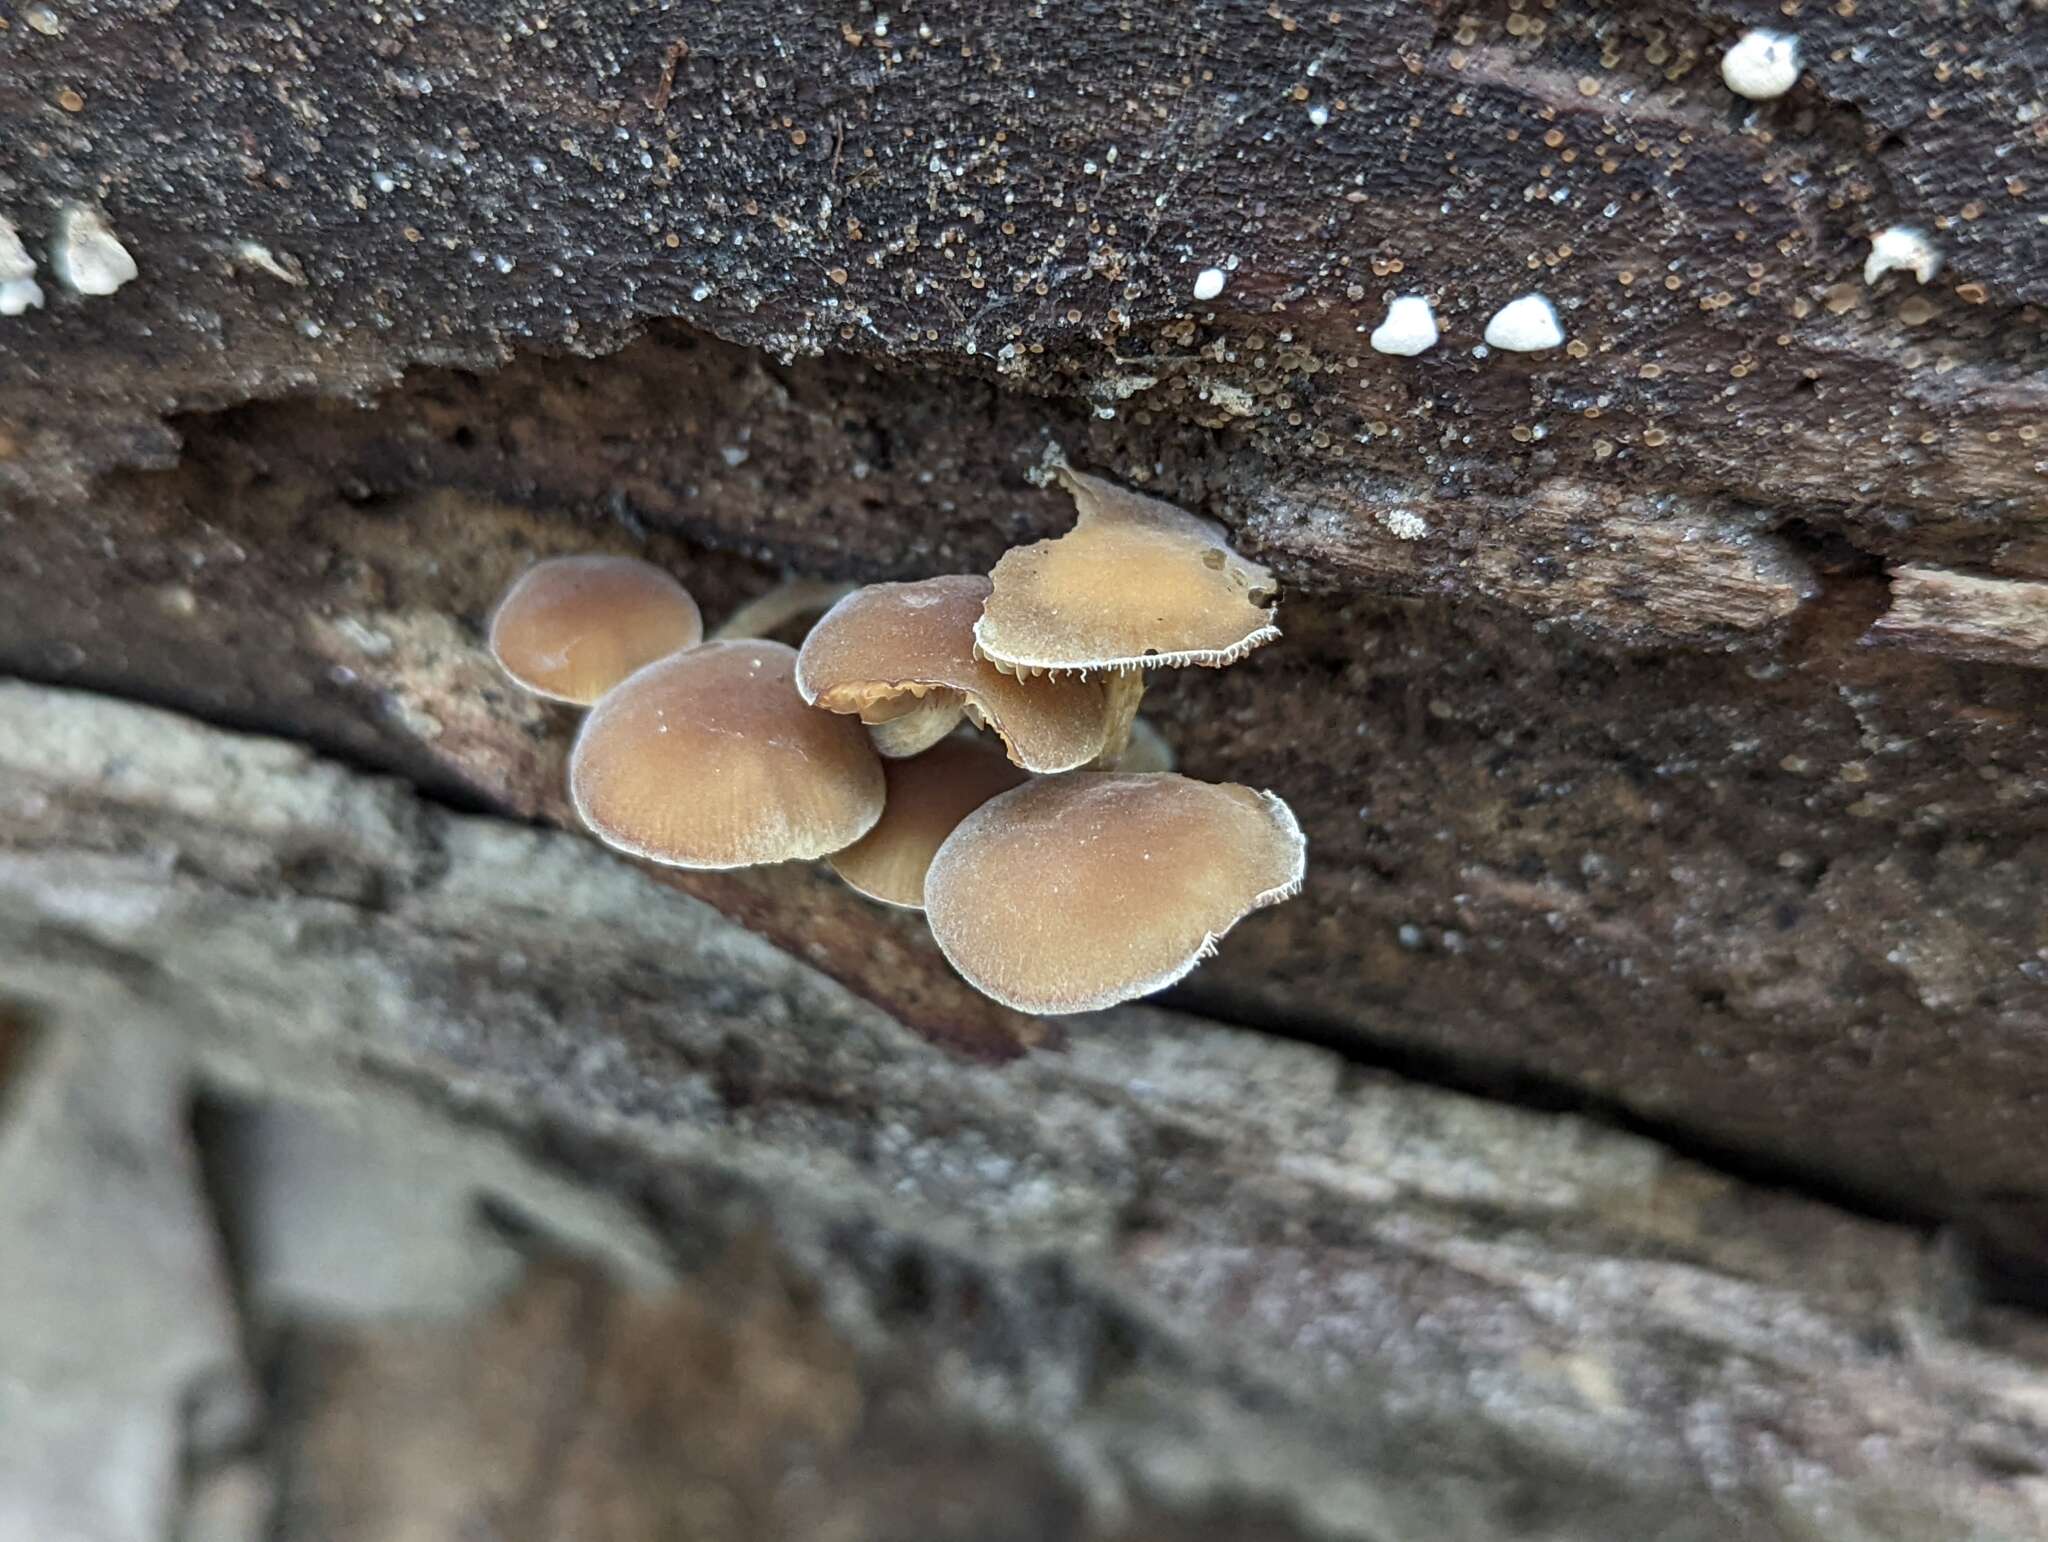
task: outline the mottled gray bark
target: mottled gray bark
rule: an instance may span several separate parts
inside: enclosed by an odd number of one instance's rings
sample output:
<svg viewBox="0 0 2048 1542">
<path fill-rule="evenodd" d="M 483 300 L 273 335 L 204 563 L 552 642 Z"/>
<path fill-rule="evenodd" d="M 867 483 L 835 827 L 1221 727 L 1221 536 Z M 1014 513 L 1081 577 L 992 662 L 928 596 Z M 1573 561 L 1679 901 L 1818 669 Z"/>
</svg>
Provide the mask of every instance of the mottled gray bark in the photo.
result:
<svg viewBox="0 0 2048 1542">
<path fill-rule="evenodd" d="M 622 1505 L 765 1504 L 751 1535 L 805 1535 L 770 1441 L 727 1472 L 658 1442 L 644 1463 L 624 1430 L 654 1414 L 688 1430 L 707 1406 L 690 1388 L 735 1354 L 776 1356 L 719 1407 L 810 1453 L 870 1535 L 929 1535 L 1448 1538 L 2027 1537 L 2048 1518 L 2048 1339 L 2031 1319 L 1981 1307 L 1929 1239 L 1713 1175 L 1638 1138 L 1353 1071 L 1330 1054 L 1150 1009 L 1068 1023 L 1065 1048 L 990 1068 L 935 1050 L 826 978 L 580 839 L 450 814 L 285 746 L 71 693 L 0 689 L 0 973 L 12 1001 L 59 1040 L 119 1019 L 189 1062 L 201 1085 L 241 1105 L 315 1097 L 397 1154 L 525 1219 L 540 1237 L 638 1281 L 642 1307 L 552 1270 L 457 1337 L 386 1324 L 300 1352 L 288 1508 L 309 1535 L 398 1537 L 400 1518 L 491 1505 L 497 1472 L 528 1472 L 565 1535 L 617 1535 L 570 1524 L 616 1484 Z M 560 1413 L 522 1371 L 566 1356 L 595 1435 Z M 1006 1513 L 947 1511 L 942 1471 L 970 1472 Z M 661 1307 L 664 1266 L 692 1283 Z M 419 1299 L 452 1305 L 437 1269 Z M 812 1393 L 785 1400 L 766 1366 Z M 314 1204 L 308 1226 L 351 1226 Z"/>
</svg>

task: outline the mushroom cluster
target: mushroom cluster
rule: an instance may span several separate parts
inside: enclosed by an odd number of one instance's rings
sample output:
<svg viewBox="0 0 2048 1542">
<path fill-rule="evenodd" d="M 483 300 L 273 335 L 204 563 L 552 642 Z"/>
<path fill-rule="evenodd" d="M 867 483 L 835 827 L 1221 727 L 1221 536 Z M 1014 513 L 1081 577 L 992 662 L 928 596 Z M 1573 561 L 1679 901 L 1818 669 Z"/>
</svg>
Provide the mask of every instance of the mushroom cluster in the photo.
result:
<svg viewBox="0 0 2048 1542">
<path fill-rule="evenodd" d="M 1233 551 L 1221 526 L 1061 464 L 1054 471 L 1076 502 L 1078 520 L 1067 534 L 1007 552 L 988 575 L 951 575 L 842 591 L 792 584 L 790 603 L 749 607 L 706 640 L 697 603 L 674 578 L 637 558 L 582 556 L 543 560 L 513 583 L 489 623 L 490 650 L 507 675 L 534 695 L 589 708 L 570 753 L 569 794 L 580 819 L 605 844 L 653 863 L 704 870 L 822 858 L 858 893 L 924 913 L 944 956 L 972 986 L 1012 1008 L 1034 1014 L 1089 1011 L 1162 989 L 1186 975 L 1244 915 L 1296 893 L 1305 872 L 1305 840 L 1288 806 L 1273 793 L 1179 776 L 1163 739 L 1136 716 L 1149 667 L 1229 665 L 1277 636 L 1272 573 Z M 826 603 L 798 650 L 755 634 Z"/>
</svg>

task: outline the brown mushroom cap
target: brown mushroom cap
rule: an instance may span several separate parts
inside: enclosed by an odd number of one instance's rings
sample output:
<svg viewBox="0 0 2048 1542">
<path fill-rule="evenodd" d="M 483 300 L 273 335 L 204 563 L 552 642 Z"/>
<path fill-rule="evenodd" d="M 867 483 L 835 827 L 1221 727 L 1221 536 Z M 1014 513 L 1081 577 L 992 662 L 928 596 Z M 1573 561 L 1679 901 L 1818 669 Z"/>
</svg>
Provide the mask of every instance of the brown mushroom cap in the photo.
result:
<svg viewBox="0 0 2048 1542">
<path fill-rule="evenodd" d="M 985 740 L 971 735 L 946 739 L 917 757 L 885 763 L 888 792 L 883 818 L 857 842 L 827 859 L 836 872 L 854 889 L 871 898 L 907 908 L 922 908 L 926 873 L 936 852 L 960 821 L 991 798 L 1027 780 L 1028 774 L 1011 763 Z"/>
<path fill-rule="evenodd" d="M 1222 527 L 1168 504 L 1060 465 L 1055 472 L 1075 498 L 1078 518 L 1067 534 L 1006 552 L 992 571 L 993 591 L 974 632 L 980 655 L 1011 671 L 1127 670 L 1172 665 L 1225 666 L 1279 635 L 1271 602 L 1275 584 L 1271 571 L 1240 556 L 1230 547 Z"/>
<path fill-rule="evenodd" d="M 807 635 L 799 659 L 796 683 L 805 700 L 832 712 L 857 713 L 870 722 L 885 722 L 912 709 L 916 701 L 955 694 L 973 718 L 1001 736 L 1013 761 L 1031 771 L 1058 772 L 1085 765 L 1101 754 L 1117 724 L 1117 709 L 1104 682 L 1087 680 L 1029 681 L 1007 675 L 974 654 L 974 626 L 990 593 L 990 580 L 978 575 L 951 575 L 916 582 L 873 584 L 843 599 Z"/>
<path fill-rule="evenodd" d="M 925 879 L 925 906 L 932 932 L 951 964 L 977 989 L 1013 1009 L 1038 1014 L 1092 1011 L 1159 990 L 1183 978 L 1245 914 L 1296 893 L 1305 872 L 1305 840 L 1289 808 L 1275 795 L 1236 785 L 1207 784 L 1170 773 L 1082 773 L 1033 781 L 989 801 L 961 822 L 940 848 Z"/>
<path fill-rule="evenodd" d="M 794 685 L 795 651 L 768 641 L 710 642 L 648 665 L 603 697 L 586 717 L 572 752 L 568 777 L 572 801 L 587 826 L 608 845 L 661 864 L 695 868 L 726 868 L 824 856 L 859 840 L 882 815 L 885 785 L 880 762 L 859 723 L 805 706 Z"/>
<path fill-rule="evenodd" d="M 539 696 L 587 706 L 643 665 L 701 641 L 703 632 L 700 610 L 689 592 L 668 573 L 634 557 L 594 554 L 545 559 L 522 574 L 504 595 L 489 625 L 489 646 L 498 663 L 515 682 Z"/>
</svg>

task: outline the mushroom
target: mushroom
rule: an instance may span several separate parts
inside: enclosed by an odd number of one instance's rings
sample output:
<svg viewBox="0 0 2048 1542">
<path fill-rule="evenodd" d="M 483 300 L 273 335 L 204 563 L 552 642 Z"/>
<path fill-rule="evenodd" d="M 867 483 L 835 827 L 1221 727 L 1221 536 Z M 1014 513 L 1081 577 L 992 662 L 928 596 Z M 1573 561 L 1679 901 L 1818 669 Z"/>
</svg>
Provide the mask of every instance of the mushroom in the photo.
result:
<svg viewBox="0 0 2048 1542">
<path fill-rule="evenodd" d="M 873 899 L 907 908 L 922 909 L 926 873 L 940 845 L 965 817 L 993 797 L 1022 783 L 1029 776 L 981 738 L 965 736 L 946 739 L 920 756 L 886 763 L 887 801 L 881 820 L 859 841 L 829 857 L 830 866 L 855 890 Z"/>
<path fill-rule="evenodd" d="M 882 765 L 857 722 L 807 707 L 795 688 L 796 652 L 770 641 L 715 641 L 660 659 L 635 673 L 603 697 L 584 720 L 570 757 L 569 790 L 578 815 L 605 844 L 657 863 L 690 868 L 726 868 L 819 857 L 843 849 L 867 833 L 882 815 L 885 787 Z"/>
<path fill-rule="evenodd" d="M 1274 577 L 1268 569 L 1244 559 L 1230 547 L 1222 526 L 1059 463 L 1053 471 L 1075 499 L 1078 520 L 1065 535 L 1008 551 L 991 571 L 992 591 L 974 633 L 977 652 L 1009 673 L 1131 671 L 1158 666 L 1230 664 L 1280 634 L 1273 622 Z"/>
<path fill-rule="evenodd" d="M 1028 681 L 1007 675 L 975 655 L 974 626 L 992 589 L 989 579 L 975 575 L 950 575 L 916 582 L 873 584 L 843 599 L 809 633 L 800 652 L 796 678 L 803 700 L 832 712 L 860 715 L 863 721 L 885 725 L 912 712 L 957 710 L 1001 736 L 1012 761 L 1030 771 L 1059 772 L 1087 765 L 1110 748 L 1122 707 L 1104 682 L 1079 679 Z"/>
<path fill-rule="evenodd" d="M 582 555 L 547 559 L 528 569 L 507 591 L 488 628 L 490 649 L 510 678 L 535 695 L 578 705 L 589 705 L 642 666 L 699 642 L 703 634 L 700 610 L 687 590 L 667 573 L 637 558 L 611 555 Z"/>
<path fill-rule="evenodd" d="M 1240 918 L 1297 892 L 1305 872 L 1305 841 L 1293 814 L 1279 797 L 1243 786 L 1208 784 L 1170 773 L 1082 773 L 1033 781 L 992 799 L 964 819 L 941 846 L 925 878 L 925 909 L 934 937 L 954 968 L 981 992 L 1021 1012 L 1044 1014 L 1094 1010 L 1163 989 L 1184 977 Z"/>
</svg>

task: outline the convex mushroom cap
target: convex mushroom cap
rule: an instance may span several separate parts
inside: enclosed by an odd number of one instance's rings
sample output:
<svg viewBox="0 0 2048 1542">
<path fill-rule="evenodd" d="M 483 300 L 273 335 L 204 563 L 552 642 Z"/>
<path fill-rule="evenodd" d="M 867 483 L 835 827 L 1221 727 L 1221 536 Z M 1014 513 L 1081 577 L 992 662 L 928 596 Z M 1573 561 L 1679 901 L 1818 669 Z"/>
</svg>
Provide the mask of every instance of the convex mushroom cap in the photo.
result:
<svg viewBox="0 0 2048 1542">
<path fill-rule="evenodd" d="M 1017 1010 L 1040 1014 L 1091 1011 L 1162 989 L 1184 977 L 1240 918 L 1297 892 L 1305 872 L 1305 840 L 1289 808 L 1275 795 L 1232 784 L 1214 785 L 1167 773 L 1083 773 L 1037 780 L 994 798 L 966 817 L 941 846 L 925 878 L 925 909 L 934 936 L 951 964 L 981 992 Z"/>
<path fill-rule="evenodd" d="M 579 555 L 544 560 L 520 575 L 500 602 L 489 627 L 489 647 L 500 665 L 519 685 L 538 695 L 578 705 L 589 705 L 642 666 L 699 642 L 704 634 L 700 611 L 690 593 L 670 575 L 638 558 L 610 555 Z"/>
<path fill-rule="evenodd" d="M 1012 760 L 1029 770 L 1054 773 L 1086 765 L 1111 748 L 1111 735 L 1120 731 L 1119 705 L 1103 682 L 1078 679 L 1028 681 L 1005 674 L 974 654 L 974 627 L 992 590 L 989 579 L 976 575 L 949 575 L 911 583 L 869 585 L 842 600 L 807 634 L 795 677 L 804 700 L 833 713 L 859 714 L 864 721 L 884 724 L 907 715 L 958 706 L 1001 736 Z"/>
<path fill-rule="evenodd" d="M 707 643 L 647 665 L 602 698 L 585 719 L 570 757 L 569 788 L 578 815 L 604 843 L 654 862 L 690 868 L 726 868 L 820 857 L 848 846 L 872 829 L 884 807 L 885 784 L 881 763 L 857 721 L 814 710 L 796 693 L 794 649 L 767 640 Z"/>
<path fill-rule="evenodd" d="M 908 908 L 922 908 L 926 875 L 935 853 L 961 820 L 995 796 L 1021 784 L 1029 774 L 1012 764 L 984 738 L 958 736 L 946 739 L 914 758 L 889 761 L 885 766 L 887 797 L 883 816 L 863 838 L 827 859 L 840 877 L 858 892 L 880 901 Z"/>
<path fill-rule="evenodd" d="M 1078 518 L 1068 534 L 1006 552 L 991 572 L 992 592 L 973 634 L 981 656 L 1012 672 L 1126 670 L 1175 665 L 1225 666 L 1280 635 L 1274 623 L 1274 578 L 1269 570 L 1236 554 L 1221 527 L 1177 507 L 1061 465 L 1054 472 L 1075 499 Z"/>
</svg>

